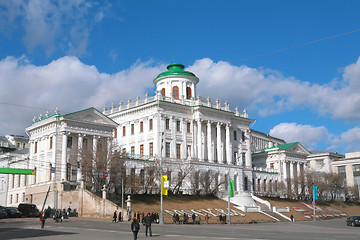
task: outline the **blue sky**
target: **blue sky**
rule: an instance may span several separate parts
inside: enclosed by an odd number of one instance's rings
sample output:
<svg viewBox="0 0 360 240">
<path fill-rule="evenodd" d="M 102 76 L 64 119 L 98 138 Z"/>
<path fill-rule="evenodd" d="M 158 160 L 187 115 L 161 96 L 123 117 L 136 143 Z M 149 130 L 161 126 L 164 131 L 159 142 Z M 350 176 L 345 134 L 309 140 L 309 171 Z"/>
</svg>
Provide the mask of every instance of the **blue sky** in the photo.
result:
<svg viewBox="0 0 360 240">
<path fill-rule="evenodd" d="M 15 1 L 0 1 L 0 135 L 11 134 L 23 134 L 26 127 L 30 125 L 33 117 L 58 107 L 65 113 L 92 106 L 101 110 L 104 105 L 109 106 L 139 96 L 143 98 L 146 92 L 153 94 L 154 86 L 152 81 L 169 63 L 180 62 L 199 77 L 198 93 L 203 97 L 210 96 L 212 100 L 229 101 L 231 108 L 247 108 L 250 118 L 256 119 L 255 129 L 283 138 L 288 141 L 298 141 L 311 150 L 345 152 L 360 151 L 360 36 L 359 1 L 241 1 L 173 1 L 169 0 L 143 1 L 130 0 L 118 1 L 82 1 L 19 0 Z M 266 53 L 322 39 L 332 38 L 267 55 L 259 56 Z"/>
</svg>

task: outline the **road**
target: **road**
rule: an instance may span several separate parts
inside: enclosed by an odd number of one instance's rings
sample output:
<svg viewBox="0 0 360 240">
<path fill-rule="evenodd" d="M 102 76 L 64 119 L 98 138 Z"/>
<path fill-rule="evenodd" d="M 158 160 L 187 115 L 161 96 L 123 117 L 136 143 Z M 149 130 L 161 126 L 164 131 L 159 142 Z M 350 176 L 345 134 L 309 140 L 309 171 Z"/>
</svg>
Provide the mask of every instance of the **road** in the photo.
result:
<svg viewBox="0 0 360 240">
<path fill-rule="evenodd" d="M 157 240 L 168 239 L 166 240 L 217 239 L 264 240 L 271 239 L 278 240 L 287 239 L 302 239 L 321 240 L 344 239 L 349 240 L 354 239 L 360 239 L 360 227 L 347 227 L 344 219 L 326 220 L 313 222 L 279 223 L 245 224 L 240 224 L 222 225 L 218 224 L 202 225 L 171 225 L 173 224 L 159 225 L 155 224 L 152 226 L 153 236 L 151 239 Z M 66 220 L 62 223 L 56 223 L 52 220 L 47 220 L 46 225 L 44 229 L 40 229 L 40 221 L 37 219 L 0 219 L 0 240 L 27 239 L 73 240 L 82 240 L 133 239 L 129 222 L 117 223 L 112 223 L 111 220 L 79 218 L 74 218 Z M 138 239 L 150 239 L 144 235 L 145 227 L 141 227 L 139 234 Z"/>
</svg>

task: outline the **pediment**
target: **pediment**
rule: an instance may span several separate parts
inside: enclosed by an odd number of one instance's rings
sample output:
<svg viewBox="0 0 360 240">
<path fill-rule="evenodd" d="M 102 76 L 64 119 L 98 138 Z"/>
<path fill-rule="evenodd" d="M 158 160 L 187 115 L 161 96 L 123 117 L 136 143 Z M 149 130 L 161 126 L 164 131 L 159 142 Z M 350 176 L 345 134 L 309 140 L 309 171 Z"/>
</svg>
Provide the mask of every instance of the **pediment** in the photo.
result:
<svg viewBox="0 0 360 240">
<path fill-rule="evenodd" d="M 107 117 L 96 109 L 94 108 L 90 108 L 86 109 L 71 113 L 64 115 L 63 116 L 64 120 L 71 120 L 79 122 L 89 123 L 105 125 L 108 125 L 116 127 L 118 124 L 116 123 L 112 120 Z"/>
<path fill-rule="evenodd" d="M 287 149 L 287 152 L 291 152 L 300 154 L 304 154 L 308 155 L 311 153 L 308 150 L 299 143 L 297 143 Z"/>
</svg>

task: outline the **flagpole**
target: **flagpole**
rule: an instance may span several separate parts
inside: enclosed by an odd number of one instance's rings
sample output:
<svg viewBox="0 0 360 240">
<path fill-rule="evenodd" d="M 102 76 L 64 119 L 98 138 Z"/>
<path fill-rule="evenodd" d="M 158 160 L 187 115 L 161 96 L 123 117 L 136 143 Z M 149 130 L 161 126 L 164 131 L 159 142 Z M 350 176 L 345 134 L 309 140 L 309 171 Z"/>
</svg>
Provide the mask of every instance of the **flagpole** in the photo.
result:
<svg viewBox="0 0 360 240">
<path fill-rule="evenodd" d="M 230 191 L 231 185 L 229 180 L 228 195 L 228 223 L 231 224 L 230 207 Z"/>
</svg>

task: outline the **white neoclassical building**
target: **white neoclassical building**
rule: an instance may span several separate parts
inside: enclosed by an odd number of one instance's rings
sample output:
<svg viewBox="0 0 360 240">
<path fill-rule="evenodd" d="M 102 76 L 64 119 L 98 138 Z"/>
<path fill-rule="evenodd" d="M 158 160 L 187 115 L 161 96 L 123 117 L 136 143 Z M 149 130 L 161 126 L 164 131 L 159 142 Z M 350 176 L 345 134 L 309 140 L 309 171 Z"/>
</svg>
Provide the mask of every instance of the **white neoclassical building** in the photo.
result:
<svg viewBox="0 0 360 240">
<path fill-rule="evenodd" d="M 249 118 L 246 109 L 240 112 L 238 107 L 231 111 L 228 102 L 221 103 L 217 98 L 214 102 L 209 97 L 205 99 L 196 95 L 199 79 L 192 73 L 184 70 L 184 65 L 174 63 L 167 66 L 168 71 L 159 74 L 153 81 L 156 87 L 155 96 L 146 95 L 142 100 L 138 96 L 135 101 L 128 100 L 108 109 L 104 107 L 103 113 L 91 108 L 68 114 L 62 115 L 57 112 L 51 116 L 47 115 L 34 120 L 32 125 L 26 129 L 30 136 L 30 154 L 27 167 L 36 169 L 37 175 L 26 177 L 25 196 L 26 201 L 41 204 L 49 187 L 51 192 L 48 201 L 63 209 L 61 192 L 77 188 L 83 178 L 81 162 L 77 155 L 80 149 L 89 148 L 96 154 L 99 140 L 103 139 L 114 144 L 116 149 L 127 155 L 125 167 L 126 176 L 136 175 L 143 179 L 151 177 L 152 172 L 146 172 L 148 162 L 162 162 L 161 171 L 167 174 L 170 180 L 170 188 L 178 187 L 182 193 L 204 193 L 206 188 L 217 189 L 216 193 L 220 196 L 227 195 L 229 178 L 235 181 L 235 197 L 231 200 L 244 208 L 255 206 L 251 196 L 252 192 L 276 193 L 276 187 L 279 182 L 295 174 L 302 174 L 308 152 L 299 143 L 287 145 L 285 141 L 251 129 L 254 120 Z M 275 143 L 274 147 L 264 145 L 270 140 Z M 189 172 L 184 172 L 182 167 L 188 167 Z M 179 186 L 179 179 L 184 179 Z"/>
<path fill-rule="evenodd" d="M 62 191 L 75 189 L 79 186 L 82 179 L 81 160 L 78 156 L 78 150 L 83 148 L 90 149 L 95 151 L 99 141 L 103 139 L 107 141 L 113 137 L 114 130 L 117 124 L 94 108 L 89 108 L 81 111 L 61 115 L 58 111 L 52 117 L 48 114 L 38 119 L 34 118 L 31 126 L 25 129 L 30 134 L 30 139 L 29 159 L 27 163 L 27 167 L 36 171 L 36 175 L 29 175 L 24 178 L 26 188 L 24 202 L 35 203 L 40 207 L 44 200 L 47 192 L 50 186 L 50 193 L 47 200 L 47 205 L 63 208 L 68 206 L 62 205 Z"/>
</svg>

